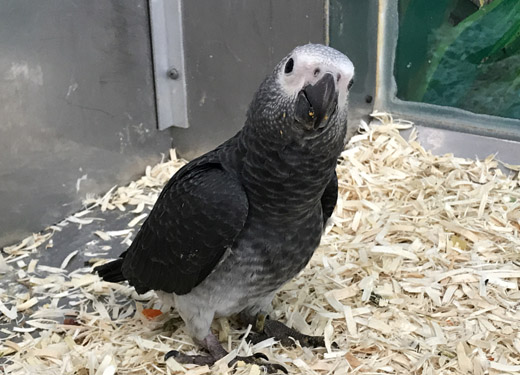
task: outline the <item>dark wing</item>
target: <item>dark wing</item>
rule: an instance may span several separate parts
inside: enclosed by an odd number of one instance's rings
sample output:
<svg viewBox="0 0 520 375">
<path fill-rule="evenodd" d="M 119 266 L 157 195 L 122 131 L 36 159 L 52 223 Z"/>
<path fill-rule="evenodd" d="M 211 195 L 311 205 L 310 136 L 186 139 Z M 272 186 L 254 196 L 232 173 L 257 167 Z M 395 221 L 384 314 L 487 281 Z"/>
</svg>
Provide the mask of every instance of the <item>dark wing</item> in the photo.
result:
<svg viewBox="0 0 520 375">
<path fill-rule="evenodd" d="M 204 280 L 217 264 L 228 247 L 232 245 L 245 224 L 248 212 L 248 200 L 240 182 L 230 173 L 225 171 L 219 163 L 205 163 L 195 160 L 176 173 L 162 191 L 153 209 L 141 228 L 129 249 L 123 254 L 124 260 L 122 268 L 123 275 L 135 288 L 138 293 L 143 293 L 151 289 L 179 294 L 185 294 Z"/>
<path fill-rule="evenodd" d="M 334 170 L 334 175 L 327 185 L 323 194 L 321 198 L 321 202 L 323 214 L 323 224 L 324 226 L 332 214 L 336 205 L 338 197 L 338 182 L 336 173 Z"/>
</svg>

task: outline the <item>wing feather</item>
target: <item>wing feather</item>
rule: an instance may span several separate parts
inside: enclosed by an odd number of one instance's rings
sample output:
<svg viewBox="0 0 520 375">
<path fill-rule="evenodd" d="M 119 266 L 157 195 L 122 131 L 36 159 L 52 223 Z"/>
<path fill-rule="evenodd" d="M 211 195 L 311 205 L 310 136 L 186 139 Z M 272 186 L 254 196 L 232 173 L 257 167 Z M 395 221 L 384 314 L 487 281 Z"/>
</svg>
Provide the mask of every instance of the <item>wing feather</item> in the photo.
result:
<svg viewBox="0 0 520 375">
<path fill-rule="evenodd" d="M 334 175 L 328 184 L 321 198 L 321 202 L 323 214 L 323 225 L 325 226 L 327 221 L 332 214 L 336 205 L 338 197 L 338 182 L 336 173 L 334 170 Z"/>
<path fill-rule="evenodd" d="M 179 294 L 186 294 L 205 279 L 217 264 L 227 249 L 232 245 L 244 226 L 248 212 L 248 200 L 241 184 L 236 177 L 223 169 L 219 163 L 207 163 L 194 161 L 186 166 L 173 176 L 161 193 L 154 207 L 130 247 L 124 255 L 122 270 L 124 276 L 141 294 L 151 289 Z"/>
</svg>

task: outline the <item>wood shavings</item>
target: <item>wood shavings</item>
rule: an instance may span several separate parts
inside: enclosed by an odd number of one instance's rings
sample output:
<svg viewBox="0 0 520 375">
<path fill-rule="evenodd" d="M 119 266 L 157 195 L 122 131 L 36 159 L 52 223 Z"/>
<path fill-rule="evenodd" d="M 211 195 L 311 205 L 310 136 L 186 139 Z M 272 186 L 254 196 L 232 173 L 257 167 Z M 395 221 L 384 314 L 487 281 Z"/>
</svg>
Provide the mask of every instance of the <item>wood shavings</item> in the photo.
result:
<svg viewBox="0 0 520 375">
<path fill-rule="evenodd" d="M 111 238 L 112 237 L 108 234 L 102 231 L 95 231 L 94 233 L 103 240 L 105 241 L 109 241 Z"/>
<path fill-rule="evenodd" d="M 37 249 L 40 246 L 50 239 L 52 236 L 52 230 L 47 232 L 39 234 L 34 234 L 27 237 L 18 244 L 11 246 L 7 246 L 2 249 L 7 254 L 11 256 L 22 255 Z"/>
<path fill-rule="evenodd" d="M 172 357 L 166 361 L 167 368 L 171 370 L 174 373 L 186 373 L 186 370 L 182 365 L 175 361 L 176 360 Z"/>
<path fill-rule="evenodd" d="M 38 260 L 36 259 L 32 259 L 29 263 L 27 270 L 28 273 L 34 273 L 34 272 L 36 268 L 36 264 L 37 266 Z"/>
<path fill-rule="evenodd" d="M 23 311 L 24 311 L 32 307 L 38 303 L 38 298 L 34 297 L 20 304 L 16 305 L 16 310 L 20 312 Z"/>
<path fill-rule="evenodd" d="M 0 347 L 0 356 L 6 356 L 12 354 L 21 350 L 21 348 L 15 343 L 9 340 L 5 340 Z"/>
<path fill-rule="evenodd" d="M 69 298 L 72 305 L 62 309 L 58 301 L 38 308 L 25 323 L 0 345 L 0 354 L 9 356 L 4 371 L 11 375 L 31 373 L 126 374 L 259 374 L 259 367 L 243 364 L 230 370 L 225 363 L 237 356 L 262 351 L 272 362 L 283 364 L 291 373 L 306 374 L 385 373 L 464 374 L 520 374 L 520 186 L 517 178 L 502 174 L 493 156 L 480 160 L 463 159 L 448 155 L 433 155 L 418 143 L 414 128 L 407 142 L 398 131 L 411 128 L 412 123 L 393 120 L 389 114 L 376 113 L 378 124 L 361 125 L 366 132 L 353 137 L 337 168 L 340 195 L 335 215 L 329 222 L 320 247 L 305 269 L 294 279 L 287 283 L 274 299 L 272 315 L 309 334 L 325 336 L 326 348 L 283 348 L 272 338 L 251 346 L 240 336 L 248 332 L 232 319 L 216 319 L 213 328 L 225 345 L 234 350 L 214 367 L 181 365 L 172 358 L 165 363 L 162 357 L 167 350 L 179 350 L 192 354 L 199 353 L 175 310 L 168 312 L 154 293 L 140 297 L 135 306 L 128 299 L 138 297 L 129 285 L 105 283 L 85 269 L 70 273 L 29 262 L 27 270 L 32 293 L 13 301 L 0 291 L 0 316 L 16 318 L 20 307 L 27 308 L 40 298 Z M 102 197 L 87 197 L 89 208 L 74 218 L 89 221 L 97 210 L 129 210 L 136 214 L 127 229 L 95 232 L 104 241 L 129 241 L 135 227 L 145 218 L 161 187 L 183 163 L 173 152 L 170 160 L 148 168 L 142 178 L 124 187 L 115 187 Z M 6 264 L 12 265 L 49 239 L 31 236 L 8 248 Z M 146 312 L 160 309 L 164 312 L 151 319 L 146 319 Z M 35 270 L 46 274 L 33 275 Z"/>
<path fill-rule="evenodd" d="M 129 227 L 133 227 L 139 223 L 142 220 L 148 216 L 148 214 L 146 213 L 144 214 L 142 214 L 136 217 L 131 221 L 128 224 Z"/>
<path fill-rule="evenodd" d="M 11 309 L 7 308 L 4 304 L 0 298 L 0 312 L 4 315 L 9 319 L 12 320 L 12 319 L 16 319 L 17 315 L 17 311 L 16 306 L 12 306 Z"/>
<path fill-rule="evenodd" d="M 68 221 L 72 223 L 83 225 L 89 224 L 93 222 L 93 219 L 84 219 L 78 218 L 74 216 L 70 216 L 72 217 L 67 218 Z"/>
<path fill-rule="evenodd" d="M 418 260 L 417 256 L 413 253 L 409 251 L 404 250 L 401 248 L 397 246 L 374 246 L 374 247 L 370 249 L 370 253 L 374 254 L 378 254 L 395 255 L 400 256 L 404 258 L 414 260 Z"/>
<path fill-rule="evenodd" d="M 10 271 L 11 267 L 7 264 L 4 258 L 0 252 L 0 274 L 4 274 Z"/>
<path fill-rule="evenodd" d="M 44 265 L 41 265 L 41 264 L 36 267 L 40 272 L 55 273 L 59 273 L 57 274 L 63 273 L 66 271 L 62 268 L 58 268 Z"/>
<path fill-rule="evenodd" d="M 79 250 L 76 250 L 72 252 L 65 258 L 61 264 L 60 268 L 63 269 L 65 269 L 72 258 L 78 254 Z"/>
<path fill-rule="evenodd" d="M 147 167 L 145 171 L 145 175 L 138 180 L 133 182 L 126 186 L 122 187 L 115 186 L 111 189 L 102 197 L 87 197 L 83 203 L 91 209 L 95 207 L 100 207 L 101 211 L 118 209 L 124 211 L 126 205 L 135 206 L 137 207 L 131 211 L 137 213 L 141 213 L 145 206 L 152 207 L 156 200 L 159 192 L 172 175 L 186 163 L 184 160 L 178 158 L 174 150 L 170 150 L 170 160 L 162 162 L 153 167 Z"/>
<path fill-rule="evenodd" d="M 106 233 L 104 234 L 110 237 L 114 237 L 127 236 L 127 235 L 132 233 L 132 229 L 123 229 L 125 230 L 120 230 L 104 232 Z"/>
</svg>

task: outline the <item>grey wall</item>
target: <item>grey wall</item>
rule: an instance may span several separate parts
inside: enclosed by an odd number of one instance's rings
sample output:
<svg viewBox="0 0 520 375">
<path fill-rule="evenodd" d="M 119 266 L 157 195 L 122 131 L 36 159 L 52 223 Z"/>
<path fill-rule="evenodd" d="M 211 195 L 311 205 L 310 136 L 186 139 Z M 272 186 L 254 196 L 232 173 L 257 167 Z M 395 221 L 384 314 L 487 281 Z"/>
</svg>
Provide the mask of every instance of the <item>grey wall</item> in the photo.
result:
<svg viewBox="0 0 520 375">
<path fill-rule="evenodd" d="M 0 0 L 0 246 L 8 244 L 58 221 L 79 208 L 86 193 L 103 193 L 115 184 L 127 182 L 142 171 L 147 164 L 155 163 L 171 144 L 170 133 L 156 131 L 156 124 L 147 5 L 146 0 L 123 0 L 117 1 L 95 0 L 81 1 L 49 0 L 45 1 L 27 0 Z M 77 190 L 77 180 L 86 175 Z"/>
<path fill-rule="evenodd" d="M 61 219 L 79 209 L 86 193 L 103 193 L 116 184 L 125 183 L 141 173 L 146 165 L 155 163 L 173 144 L 184 157 L 192 158 L 217 145 L 235 133 L 243 124 L 247 108 L 254 92 L 264 77 L 278 61 L 297 45 L 312 42 L 323 43 L 325 39 L 325 0 L 184 0 L 183 5 L 183 21 L 189 120 L 190 128 L 157 131 L 148 10 L 148 0 L 0 0 L 0 247 L 12 243 Z M 76 182 L 85 175 L 78 188 Z"/>
<path fill-rule="evenodd" d="M 205 0 L 184 0 L 183 5 L 183 15 L 185 58 L 187 80 L 189 129 L 173 129 L 173 136 L 180 153 L 190 158 L 210 149 L 236 133 L 243 125 L 248 105 L 255 91 L 267 73 L 271 71 L 281 58 L 298 45 L 311 42 L 324 44 L 325 34 L 324 0 L 229 0 L 225 1 Z"/>
</svg>

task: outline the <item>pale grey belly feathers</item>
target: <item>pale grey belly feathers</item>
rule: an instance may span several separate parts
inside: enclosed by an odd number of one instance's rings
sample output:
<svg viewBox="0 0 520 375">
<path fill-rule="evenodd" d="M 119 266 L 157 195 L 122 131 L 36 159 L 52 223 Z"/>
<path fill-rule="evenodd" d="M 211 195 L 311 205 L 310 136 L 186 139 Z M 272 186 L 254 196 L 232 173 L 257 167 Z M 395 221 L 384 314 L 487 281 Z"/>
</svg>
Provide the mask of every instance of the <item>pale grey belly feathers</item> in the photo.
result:
<svg viewBox="0 0 520 375">
<path fill-rule="evenodd" d="M 175 305 L 186 324 L 190 335 L 201 341 L 206 335 L 214 317 L 233 315 L 245 310 L 252 314 L 268 310 L 276 291 L 305 267 L 319 243 L 322 231 L 322 222 L 321 205 L 317 204 L 303 221 L 287 223 L 285 227 L 276 223 L 265 223 L 252 218 L 237 240 L 233 248 L 228 249 L 219 263 L 206 279 L 188 294 L 174 297 Z"/>
</svg>

